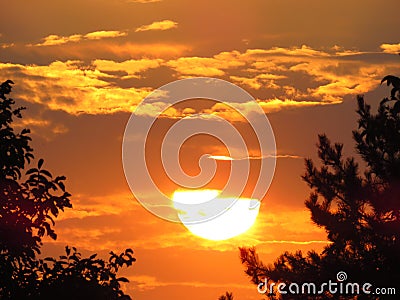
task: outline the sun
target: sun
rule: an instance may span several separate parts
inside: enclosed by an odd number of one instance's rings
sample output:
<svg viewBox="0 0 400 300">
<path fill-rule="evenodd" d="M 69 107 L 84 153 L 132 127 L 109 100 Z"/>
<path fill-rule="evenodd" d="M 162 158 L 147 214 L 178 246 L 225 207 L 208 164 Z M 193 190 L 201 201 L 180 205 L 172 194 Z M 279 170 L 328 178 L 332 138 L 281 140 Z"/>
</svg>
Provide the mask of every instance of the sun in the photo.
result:
<svg viewBox="0 0 400 300">
<path fill-rule="evenodd" d="M 250 229 L 255 222 L 259 211 L 260 202 L 256 199 L 242 198 L 237 199 L 231 198 L 223 198 L 218 196 L 222 193 L 217 190 L 179 190 L 174 192 L 172 199 L 174 205 L 179 211 L 179 218 L 185 227 L 193 234 L 202 238 L 216 241 L 230 239 L 243 233 Z M 213 219 L 212 212 L 209 211 L 210 219 L 199 222 L 195 222 L 197 216 L 201 214 L 203 218 L 208 215 L 201 210 L 201 204 L 211 200 L 216 201 L 220 204 L 229 203 L 234 203 L 231 207 Z M 190 205 L 192 204 L 196 207 L 196 211 L 191 211 L 188 213 L 182 210 L 183 205 Z"/>
</svg>

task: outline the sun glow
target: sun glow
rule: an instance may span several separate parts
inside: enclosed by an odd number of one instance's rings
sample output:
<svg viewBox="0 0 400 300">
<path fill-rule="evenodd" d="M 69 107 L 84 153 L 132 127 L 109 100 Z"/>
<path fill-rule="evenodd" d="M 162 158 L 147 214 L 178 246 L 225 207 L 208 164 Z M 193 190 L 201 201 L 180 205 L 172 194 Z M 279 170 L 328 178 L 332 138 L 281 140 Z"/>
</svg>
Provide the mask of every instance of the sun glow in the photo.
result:
<svg viewBox="0 0 400 300">
<path fill-rule="evenodd" d="M 190 191 L 175 191 L 172 198 L 175 208 L 180 209 L 179 218 L 185 227 L 193 234 L 200 237 L 211 240 L 224 240 L 232 238 L 241 234 L 249 230 L 255 222 L 259 211 L 260 202 L 256 199 L 242 198 L 237 199 L 218 197 L 222 193 L 217 190 L 192 190 Z M 224 203 L 228 207 L 230 203 L 233 203 L 227 210 L 215 217 L 209 212 L 210 219 L 199 222 L 193 222 L 198 215 L 207 216 L 207 214 L 196 206 L 196 211 L 191 210 L 190 212 L 182 210 L 181 204 L 199 204 L 211 201 L 219 201 L 219 205 Z"/>
</svg>

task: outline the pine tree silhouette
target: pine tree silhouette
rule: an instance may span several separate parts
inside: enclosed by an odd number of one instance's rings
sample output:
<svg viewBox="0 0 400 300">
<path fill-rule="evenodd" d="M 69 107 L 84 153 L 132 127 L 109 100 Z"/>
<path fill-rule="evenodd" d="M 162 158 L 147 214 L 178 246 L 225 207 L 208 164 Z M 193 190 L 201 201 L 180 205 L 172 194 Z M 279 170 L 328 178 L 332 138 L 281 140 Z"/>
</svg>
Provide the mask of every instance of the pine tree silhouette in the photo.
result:
<svg viewBox="0 0 400 300">
<path fill-rule="evenodd" d="M 311 214 L 311 219 L 316 225 L 325 229 L 329 243 L 320 254 L 312 250 L 305 255 L 300 251 L 293 253 L 285 252 L 271 265 L 266 265 L 261 262 L 254 248 L 240 248 L 241 261 L 246 267 L 246 272 L 257 285 L 266 278 L 268 282 L 299 283 L 313 281 L 317 286 L 330 280 L 335 281 L 337 273 L 341 271 L 346 273 L 351 282 L 370 283 L 376 287 L 395 287 L 399 292 L 400 282 L 400 102 L 398 86 L 393 86 L 390 98 L 383 98 L 376 114 L 371 113 L 371 106 L 365 103 L 363 96 L 358 96 L 358 129 L 353 131 L 353 138 L 356 144 L 356 151 L 367 165 L 363 175 L 354 158 L 344 158 L 342 154 L 343 144 L 332 144 L 325 134 L 319 135 L 318 150 L 321 166 L 317 168 L 311 159 L 305 159 L 306 174 L 302 177 L 311 189 L 310 197 L 304 202 Z M 322 295 L 280 295 L 283 299 L 339 299 L 337 295 L 325 291 Z M 400 78 L 387 76 L 383 80 L 389 83 L 400 82 Z M 377 299 L 376 295 L 363 295 L 356 299 Z M 340 295 L 341 299 L 354 299 L 354 295 Z M 279 295 L 269 295 L 270 299 L 277 299 Z"/>
</svg>

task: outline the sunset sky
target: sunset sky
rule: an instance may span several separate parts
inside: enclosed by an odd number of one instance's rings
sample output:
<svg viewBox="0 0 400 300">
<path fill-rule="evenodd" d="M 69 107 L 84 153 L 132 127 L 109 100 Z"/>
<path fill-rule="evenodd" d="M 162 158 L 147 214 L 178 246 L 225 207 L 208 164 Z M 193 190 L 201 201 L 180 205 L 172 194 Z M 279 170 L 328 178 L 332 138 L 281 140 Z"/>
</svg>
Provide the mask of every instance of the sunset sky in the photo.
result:
<svg viewBox="0 0 400 300">
<path fill-rule="evenodd" d="M 356 95 L 361 94 L 374 106 L 389 93 L 389 87 L 379 85 L 382 77 L 389 74 L 400 76 L 400 21 L 397 0 L 333 1 L 309 0 L 188 1 L 178 0 L 43 0 L 29 1 L 2 1 L 0 24 L 0 81 L 10 79 L 15 82 L 12 95 L 19 105 L 28 107 L 17 128 L 31 128 L 36 158 L 44 157 L 46 168 L 57 174 L 67 176 L 67 189 L 72 195 L 73 208 L 60 215 L 56 223 L 57 241 L 45 240 L 44 255 L 61 255 L 65 245 L 75 246 L 84 254 L 95 252 L 105 257 L 109 251 L 120 251 L 129 247 L 134 249 L 137 261 L 132 268 L 122 272 L 131 282 L 123 287 L 135 300 L 164 299 L 185 300 L 216 299 L 226 291 L 232 291 L 237 300 L 255 300 L 261 298 L 255 286 L 249 283 L 239 259 L 238 246 L 256 246 L 264 263 L 272 263 L 277 256 L 285 251 L 320 249 L 327 243 L 324 231 L 312 224 L 304 206 L 309 190 L 300 177 L 304 172 L 304 158 L 316 159 L 317 133 L 326 133 L 331 140 L 344 143 L 344 155 L 355 154 L 350 132 L 356 127 Z M 271 186 L 262 201 L 256 223 L 246 233 L 225 241 L 213 241 L 196 237 L 181 224 L 164 220 L 150 213 L 135 200 L 125 179 L 122 160 L 122 144 L 125 126 L 138 104 L 155 89 L 175 80 L 194 77 L 212 77 L 226 80 L 240 86 L 254 97 L 269 119 L 276 139 L 276 170 Z M 170 109 L 157 122 L 148 141 L 150 145 L 148 167 L 160 189 L 170 196 L 177 187 L 166 178 L 159 160 L 159 152 L 163 136 L 176 121 L 194 113 L 210 113 L 232 122 L 247 140 L 252 166 L 256 169 L 260 159 L 251 130 L 240 116 L 210 101 L 192 100 Z M 199 172 L 198 160 L 204 153 L 214 156 L 219 171 L 207 188 L 221 189 L 229 174 L 229 168 L 234 161 L 221 159 L 228 155 L 225 147 L 217 140 L 206 136 L 199 136 L 187 141 L 180 154 L 183 171 L 193 175 Z M 250 174 L 247 189 L 242 196 L 249 197 L 257 175 Z"/>
</svg>

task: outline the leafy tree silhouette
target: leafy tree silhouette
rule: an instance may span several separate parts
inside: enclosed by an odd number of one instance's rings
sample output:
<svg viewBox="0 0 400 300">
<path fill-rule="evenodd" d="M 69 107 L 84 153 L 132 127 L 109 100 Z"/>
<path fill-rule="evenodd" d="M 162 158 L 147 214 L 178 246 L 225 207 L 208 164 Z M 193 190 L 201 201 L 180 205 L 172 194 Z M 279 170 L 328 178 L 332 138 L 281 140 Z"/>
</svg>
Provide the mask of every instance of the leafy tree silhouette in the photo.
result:
<svg viewBox="0 0 400 300">
<path fill-rule="evenodd" d="M 318 169 L 310 159 L 305 160 L 306 172 L 302 177 L 312 190 L 309 199 L 304 202 L 311 213 L 312 222 L 325 229 L 329 243 L 320 254 L 312 250 L 304 256 L 300 250 L 295 253 L 284 252 L 272 265 L 265 265 L 260 261 L 255 248 L 240 248 L 240 258 L 246 269 L 246 273 L 256 285 L 262 282 L 281 282 L 287 284 L 294 283 L 314 282 L 318 286 L 331 280 L 335 282 L 339 271 L 345 272 L 348 278 L 347 282 L 370 283 L 375 287 L 395 287 L 399 292 L 400 272 L 400 101 L 399 78 L 389 74 L 381 81 L 393 85 L 390 98 L 385 98 L 380 102 L 377 114 L 372 114 L 370 105 L 366 104 L 363 96 L 358 96 L 358 129 L 353 131 L 353 138 L 356 143 L 356 151 L 366 164 L 364 174 L 360 175 L 359 167 L 354 158 L 344 159 L 342 154 L 343 144 L 332 144 L 324 133 L 319 135 L 318 150 L 321 165 Z M 319 295 L 307 295 L 271 294 L 267 296 L 271 299 L 354 299 L 355 294 L 341 296 L 326 291 Z M 360 295 L 357 299 L 377 299 L 376 295 Z"/>
<path fill-rule="evenodd" d="M 9 79 L 0 85 L 0 275 L 0 299 L 131 299 L 121 291 L 120 282 L 129 282 L 125 277 L 117 278 L 117 271 L 124 266 L 131 266 L 135 260 L 132 249 L 127 249 L 120 255 L 111 252 L 108 262 L 101 259 L 96 259 L 96 253 L 88 258 L 82 258 L 75 248 L 66 247 L 66 254 L 58 259 L 51 258 L 39 259 L 35 256 L 40 253 L 43 236 L 47 235 L 53 239 L 58 238 L 53 228 L 55 224 L 54 219 L 66 208 L 71 208 L 70 195 L 65 189 L 65 176 L 53 176 L 50 172 L 42 168 L 44 160 L 39 158 L 37 168 L 31 168 L 22 177 L 22 172 L 34 157 L 30 142 L 29 129 L 24 129 L 16 134 L 12 125 L 14 118 L 22 118 L 21 112 L 26 108 L 22 107 L 14 109 L 15 101 L 7 96 L 11 91 L 13 82 Z"/>
</svg>

